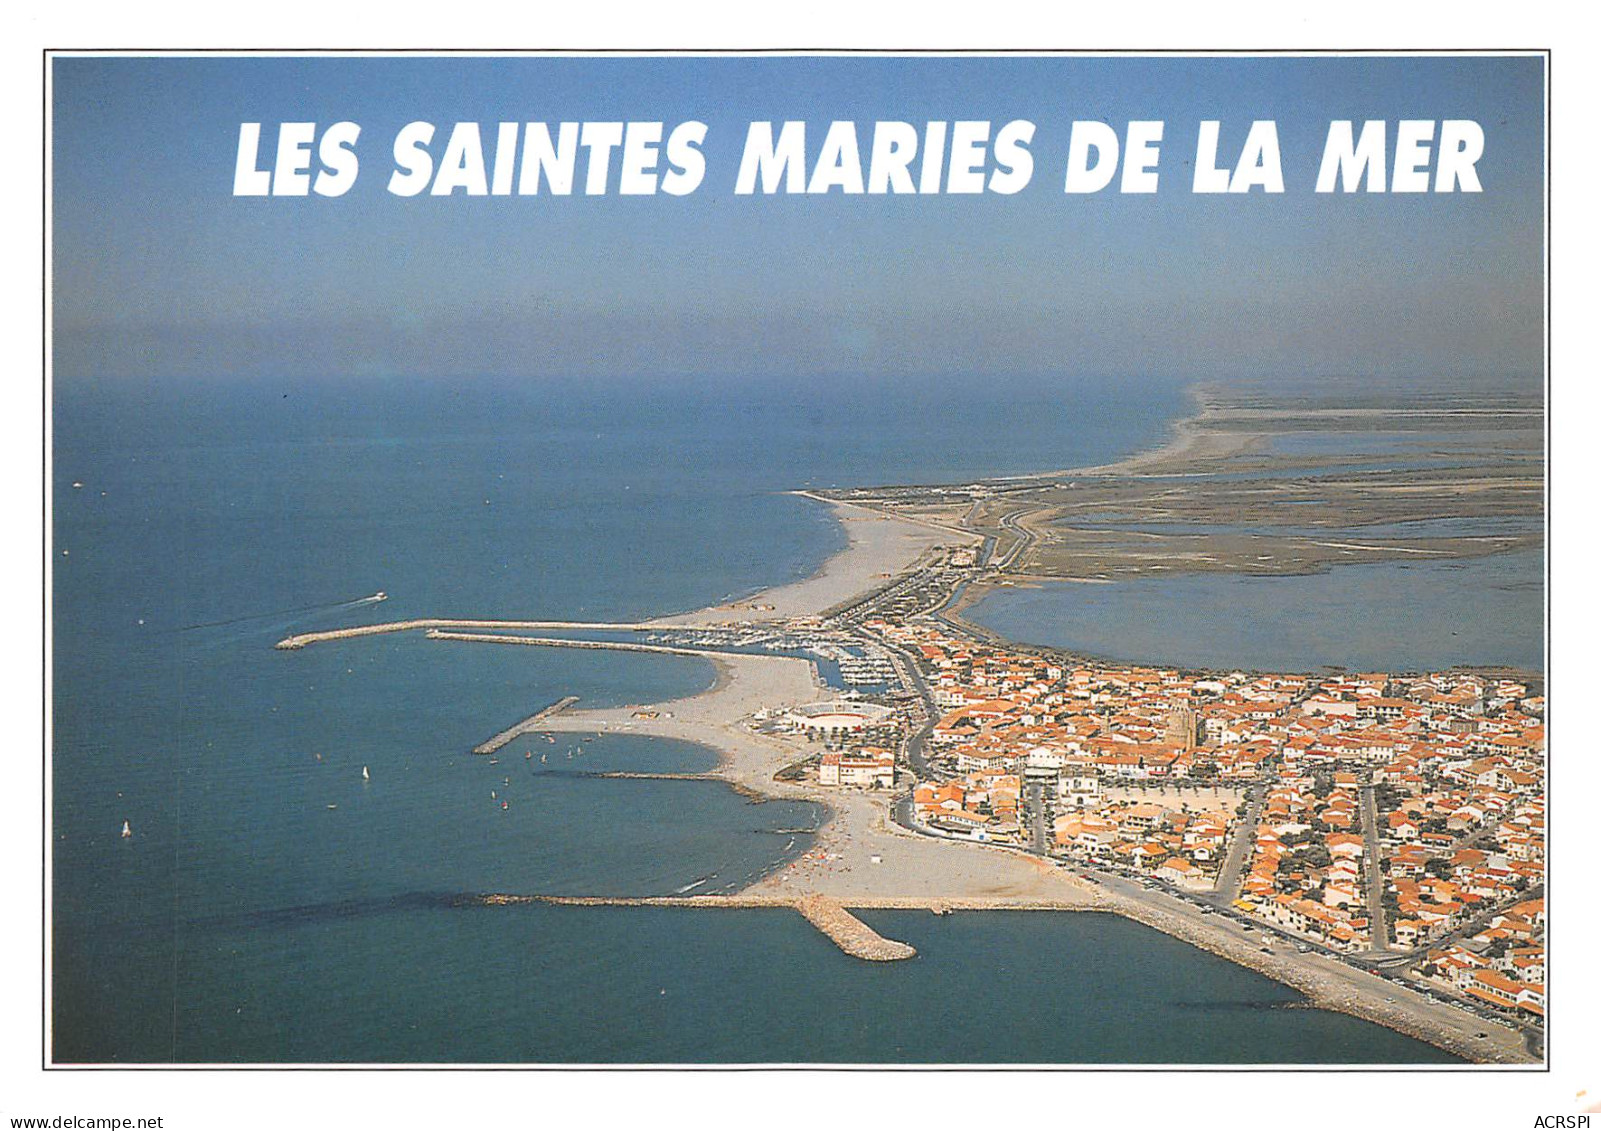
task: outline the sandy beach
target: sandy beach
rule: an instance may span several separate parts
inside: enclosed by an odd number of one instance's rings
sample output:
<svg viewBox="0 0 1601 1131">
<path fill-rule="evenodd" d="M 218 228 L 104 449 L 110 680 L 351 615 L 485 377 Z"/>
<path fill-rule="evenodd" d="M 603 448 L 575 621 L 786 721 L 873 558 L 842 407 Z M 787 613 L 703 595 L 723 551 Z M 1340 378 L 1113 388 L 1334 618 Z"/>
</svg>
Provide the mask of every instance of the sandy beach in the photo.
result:
<svg viewBox="0 0 1601 1131">
<path fill-rule="evenodd" d="M 888 797 L 774 781 L 775 773 L 809 753 L 804 744 L 756 732 L 748 723 L 756 711 L 780 709 L 832 696 L 807 660 L 767 655 L 721 655 L 710 658 L 719 672 L 713 687 L 698 695 L 649 706 L 655 718 L 640 718 L 641 707 L 563 710 L 541 721 L 542 729 L 562 732 L 648 734 L 698 743 L 719 752 L 718 776 L 751 791 L 769 796 L 808 800 L 826 804 L 830 813 L 811 852 L 761 882 L 761 892 L 788 897 L 817 892 L 842 899 L 1027 900 L 1071 906 L 1087 905 L 1093 896 L 1091 886 L 1026 853 L 915 835 L 889 821 Z M 907 569 L 932 547 L 963 540 L 961 532 L 888 517 L 859 506 L 827 500 L 847 532 L 848 545 L 808 579 L 762 592 L 736 604 L 660 619 L 662 625 L 704 625 L 813 616 Z"/>
<path fill-rule="evenodd" d="M 828 559 L 815 575 L 794 583 L 770 589 L 730 604 L 660 618 L 652 623 L 667 626 L 704 626 L 753 621 L 778 621 L 817 615 L 868 590 L 908 568 L 934 546 L 980 541 L 977 535 L 886 516 L 874 510 L 833 500 L 817 499 L 833 509 L 849 540 L 846 548 Z M 809 498 L 818 498 L 803 492 L 795 492 Z"/>
<path fill-rule="evenodd" d="M 755 655 L 715 657 L 720 676 L 713 688 L 700 695 L 650 706 L 656 718 L 637 718 L 640 708 L 564 711 L 543 720 L 542 729 L 562 732 L 647 734 L 695 742 L 718 751 L 722 762 L 715 774 L 758 794 L 824 803 L 831 812 L 812 851 L 764 880 L 756 890 L 782 895 L 824 894 L 848 901 L 855 898 L 966 899 L 1028 899 L 1078 905 L 1089 903 L 1091 888 L 1048 863 L 1019 852 L 919 836 L 895 826 L 888 818 L 888 796 L 776 782 L 773 775 L 808 753 L 805 744 L 759 733 L 746 724 L 755 711 L 812 702 L 829 694 L 815 679 L 810 662 L 793 658 Z"/>
<path fill-rule="evenodd" d="M 1046 911 L 1098 911 L 1122 915 L 1295 988 L 1314 1005 L 1380 1023 L 1472 1060 L 1514 1064 L 1532 1063 L 1519 1034 L 1430 1000 L 1416 992 L 1315 953 L 1301 955 L 1280 941 L 1269 954 L 1260 949 L 1266 934 L 1245 934 L 1239 925 L 1159 893 L 1136 893 L 1086 881 L 1049 861 L 1013 849 L 921 836 L 892 823 L 888 795 L 775 781 L 773 775 L 806 753 L 803 742 L 758 733 L 747 724 L 757 710 L 809 702 L 826 695 L 807 660 L 768 656 L 718 656 L 718 680 L 706 693 L 650 706 L 656 717 L 640 718 L 641 707 L 561 711 L 543 720 L 542 728 L 553 732 L 649 734 L 699 743 L 720 753 L 717 775 L 755 795 L 815 801 L 828 807 L 829 815 L 810 851 L 733 897 L 702 897 L 694 906 L 793 905 L 806 896 L 823 895 L 848 907 L 905 907 L 958 910 L 1007 908 Z"/>
<path fill-rule="evenodd" d="M 1170 470 L 1174 466 L 1225 459 L 1240 453 L 1260 441 L 1258 436 L 1247 432 L 1214 432 L 1206 427 L 1207 418 L 1217 412 L 1206 386 L 1200 386 L 1192 390 L 1195 407 L 1193 412 L 1174 421 L 1166 438 L 1159 444 L 1107 464 L 1084 466 L 1006 477 L 1006 483 L 1021 483 L 1052 480 L 1070 476 L 1107 476 L 1139 474 Z"/>
</svg>

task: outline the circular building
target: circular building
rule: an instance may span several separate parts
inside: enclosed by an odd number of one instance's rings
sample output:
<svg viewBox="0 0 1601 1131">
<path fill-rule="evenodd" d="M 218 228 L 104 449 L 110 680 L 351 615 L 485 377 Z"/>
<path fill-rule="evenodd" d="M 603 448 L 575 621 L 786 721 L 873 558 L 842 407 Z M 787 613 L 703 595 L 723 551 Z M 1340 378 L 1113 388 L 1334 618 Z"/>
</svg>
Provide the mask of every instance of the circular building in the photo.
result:
<svg viewBox="0 0 1601 1131">
<path fill-rule="evenodd" d="M 826 733 L 845 733 L 859 731 L 888 722 L 893 714 L 890 708 L 878 704 L 843 700 L 808 704 L 792 708 L 785 714 L 785 720 L 797 729 Z"/>
</svg>

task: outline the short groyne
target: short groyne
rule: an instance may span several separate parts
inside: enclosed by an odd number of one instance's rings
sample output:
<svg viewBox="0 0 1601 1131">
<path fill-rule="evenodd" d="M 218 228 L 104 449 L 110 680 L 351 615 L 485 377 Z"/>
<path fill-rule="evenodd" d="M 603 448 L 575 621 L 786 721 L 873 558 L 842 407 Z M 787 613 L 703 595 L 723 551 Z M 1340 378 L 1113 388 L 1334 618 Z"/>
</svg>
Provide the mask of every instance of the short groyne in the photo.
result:
<svg viewBox="0 0 1601 1131">
<path fill-rule="evenodd" d="M 1139 900 L 1100 891 L 1085 902 L 999 896 L 860 896 L 847 899 L 851 909 L 925 910 L 940 915 L 963 911 L 1005 911 L 1113 913 L 1138 922 L 1275 980 L 1304 994 L 1307 1001 L 1291 1005 L 1334 1011 L 1377 1023 L 1479 1063 L 1529 1064 L 1540 1060 L 1510 1036 L 1491 1029 L 1497 1040 L 1485 1041 L 1472 1033 L 1484 1023 L 1468 1014 L 1444 1024 L 1421 1016 L 1391 996 L 1379 1001 L 1377 994 L 1408 996 L 1408 988 L 1384 982 L 1378 991 L 1362 992 L 1359 986 L 1292 953 L 1261 954 L 1259 943 L 1232 937 L 1178 915 L 1160 911 Z M 746 891 L 729 895 L 642 897 L 587 897 L 496 893 L 457 897 L 458 906 L 507 906 L 539 903 L 576 906 L 642 906 L 688 908 L 790 908 L 800 912 L 849 955 L 869 961 L 891 961 L 916 955 L 913 947 L 878 935 L 853 915 L 839 899 L 815 894 Z"/>
<path fill-rule="evenodd" d="M 484 906 L 503 906 L 537 903 L 570 906 L 641 906 L 703 909 L 708 908 L 738 909 L 787 907 L 798 911 L 847 955 L 867 961 L 884 962 L 912 958 L 918 952 L 908 944 L 882 937 L 853 915 L 837 900 L 818 894 L 798 895 L 762 895 L 743 893 L 726 896 L 598 897 L 492 894 L 475 897 L 474 902 Z"/>
<path fill-rule="evenodd" d="M 847 954 L 868 961 L 895 961 L 914 957 L 917 952 L 910 944 L 884 938 L 852 914 L 837 901 L 821 895 L 811 895 L 802 898 L 796 903 L 797 910 Z"/>
<path fill-rule="evenodd" d="M 523 734 L 536 729 L 543 720 L 560 712 L 579 700 L 577 696 L 567 696 L 536 713 L 506 729 L 474 747 L 472 752 L 476 755 L 486 755 L 494 753 Z"/>
<path fill-rule="evenodd" d="M 594 771 L 592 772 L 582 772 L 579 776 L 595 778 L 612 779 L 661 780 L 714 781 L 724 780 L 714 773 L 633 771 Z"/>
<path fill-rule="evenodd" d="M 701 773 L 678 772 L 619 771 L 584 772 L 581 776 L 606 779 L 658 780 L 681 781 L 711 781 L 721 783 L 736 793 L 754 802 L 763 803 L 772 800 L 771 796 L 742 783 L 715 772 Z"/>
</svg>

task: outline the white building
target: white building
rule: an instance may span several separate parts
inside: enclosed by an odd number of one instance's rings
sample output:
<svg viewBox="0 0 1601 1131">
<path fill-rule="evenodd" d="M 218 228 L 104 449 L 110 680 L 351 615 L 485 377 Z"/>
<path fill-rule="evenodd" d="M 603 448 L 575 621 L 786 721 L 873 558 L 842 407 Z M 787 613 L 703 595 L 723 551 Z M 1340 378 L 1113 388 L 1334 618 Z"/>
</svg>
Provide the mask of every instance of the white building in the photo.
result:
<svg viewBox="0 0 1601 1131">
<path fill-rule="evenodd" d="M 1064 807 L 1089 809 L 1098 807 L 1100 803 L 1100 783 L 1097 775 L 1063 772 L 1059 778 L 1058 791 L 1058 804 Z"/>
<path fill-rule="evenodd" d="M 825 734 L 834 734 L 858 731 L 888 722 L 894 713 L 888 708 L 878 704 L 863 702 L 835 701 L 810 704 L 793 708 L 787 713 L 785 721 L 800 730 Z"/>
<path fill-rule="evenodd" d="M 822 758 L 819 771 L 819 784 L 825 786 L 851 786 L 865 788 L 891 788 L 894 784 L 894 757 L 890 751 L 874 748 L 864 748 L 859 751 L 847 754 L 836 752 L 827 753 Z"/>
</svg>

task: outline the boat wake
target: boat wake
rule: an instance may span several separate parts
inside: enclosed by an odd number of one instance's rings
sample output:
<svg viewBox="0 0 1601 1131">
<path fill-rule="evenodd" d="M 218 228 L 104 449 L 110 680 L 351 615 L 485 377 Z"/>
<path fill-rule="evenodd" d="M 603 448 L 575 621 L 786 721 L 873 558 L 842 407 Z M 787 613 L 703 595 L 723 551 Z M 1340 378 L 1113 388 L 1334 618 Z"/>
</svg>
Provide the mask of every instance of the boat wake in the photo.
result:
<svg viewBox="0 0 1601 1131">
<path fill-rule="evenodd" d="M 409 892 L 386 897 L 338 900 L 309 904 L 194 917 L 185 922 L 193 930 L 227 930 L 294 927 L 388 914 L 475 907 L 480 897 L 463 893 L 427 892 Z"/>
<path fill-rule="evenodd" d="M 387 592 L 380 591 L 371 595 L 355 599 L 248 614 L 236 617 L 182 626 L 173 631 L 181 633 L 246 624 L 256 622 L 289 618 L 297 619 L 315 614 L 336 612 L 340 610 L 357 608 L 388 600 Z"/>
</svg>

